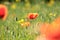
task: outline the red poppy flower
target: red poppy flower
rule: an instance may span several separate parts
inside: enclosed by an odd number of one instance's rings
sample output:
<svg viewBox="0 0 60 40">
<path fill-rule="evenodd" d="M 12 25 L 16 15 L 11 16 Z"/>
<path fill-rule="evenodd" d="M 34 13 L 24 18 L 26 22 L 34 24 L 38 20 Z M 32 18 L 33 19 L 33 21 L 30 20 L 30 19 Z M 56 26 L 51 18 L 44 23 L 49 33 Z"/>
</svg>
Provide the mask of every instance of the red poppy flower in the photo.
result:
<svg viewBox="0 0 60 40">
<path fill-rule="evenodd" d="M 7 7 L 4 5 L 0 4 L 0 19 L 5 20 L 7 16 Z"/>
<path fill-rule="evenodd" d="M 28 19 L 35 19 L 38 15 L 38 13 L 29 13 L 28 15 Z"/>
<path fill-rule="evenodd" d="M 60 17 L 56 18 L 52 23 L 43 23 L 40 28 L 40 34 L 43 35 L 44 35 L 45 39 L 46 40 L 60 40 Z M 41 38 L 37 39 L 40 40 L 40 39 Z"/>
</svg>

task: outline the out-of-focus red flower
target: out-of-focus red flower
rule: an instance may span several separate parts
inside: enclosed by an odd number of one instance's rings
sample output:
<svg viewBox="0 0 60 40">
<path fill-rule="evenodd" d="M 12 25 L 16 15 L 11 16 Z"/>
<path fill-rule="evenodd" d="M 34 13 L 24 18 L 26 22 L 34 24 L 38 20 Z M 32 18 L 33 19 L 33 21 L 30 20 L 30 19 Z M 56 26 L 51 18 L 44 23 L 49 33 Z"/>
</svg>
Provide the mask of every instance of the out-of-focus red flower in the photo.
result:
<svg viewBox="0 0 60 40">
<path fill-rule="evenodd" d="M 0 19 L 2 19 L 4 21 L 6 19 L 7 15 L 7 11 L 8 11 L 6 6 L 1 4 L 0 5 Z"/>
<path fill-rule="evenodd" d="M 52 23 L 43 23 L 40 28 L 40 33 L 41 35 L 46 35 L 44 36 L 46 38 L 45 40 L 60 40 L 60 17 L 56 18 Z M 40 40 L 41 38 L 37 39 Z M 41 36 L 40 37 L 41 37 Z M 43 38 L 43 37 L 42 37 Z"/>
<path fill-rule="evenodd" d="M 28 19 L 33 19 L 37 18 L 38 14 L 39 13 L 29 13 L 28 15 Z"/>
</svg>

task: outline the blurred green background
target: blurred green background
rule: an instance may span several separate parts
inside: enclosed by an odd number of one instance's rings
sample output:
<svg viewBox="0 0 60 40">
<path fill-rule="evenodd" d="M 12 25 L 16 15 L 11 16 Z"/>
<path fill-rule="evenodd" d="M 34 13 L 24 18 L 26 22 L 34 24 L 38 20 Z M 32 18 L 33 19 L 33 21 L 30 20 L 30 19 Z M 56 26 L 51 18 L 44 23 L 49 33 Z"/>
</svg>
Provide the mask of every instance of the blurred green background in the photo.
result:
<svg viewBox="0 0 60 40">
<path fill-rule="evenodd" d="M 45 22 L 49 22 L 49 23 L 53 21 L 56 17 L 60 16 L 60 1 L 58 0 L 0 0 L 0 3 L 6 5 L 8 9 L 8 16 L 6 20 L 4 21 L 0 20 L 0 40 L 35 40 L 35 38 L 39 35 L 40 35 L 38 30 L 37 30 L 40 25 L 40 23 L 38 26 L 38 23 L 43 22 L 41 23 Z M 39 15 L 36 19 L 32 20 L 27 20 L 26 16 L 27 16 L 28 13 L 38 13 Z M 24 21 L 28 21 L 32 24 L 30 26 L 26 27 L 22 27 L 19 22 L 18 24 L 17 21 L 21 20 L 22 18 Z"/>
</svg>

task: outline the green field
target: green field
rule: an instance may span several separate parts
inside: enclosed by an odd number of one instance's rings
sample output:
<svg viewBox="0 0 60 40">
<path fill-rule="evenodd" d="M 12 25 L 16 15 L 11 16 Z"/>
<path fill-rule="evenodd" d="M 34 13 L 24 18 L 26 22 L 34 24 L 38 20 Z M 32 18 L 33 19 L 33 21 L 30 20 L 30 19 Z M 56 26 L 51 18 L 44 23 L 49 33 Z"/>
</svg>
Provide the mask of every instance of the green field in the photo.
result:
<svg viewBox="0 0 60 40">
<path fill-rule="evenodd" d="M 51 6 L 47 6 L 47 4 L 42 4 L 41 2 L 38 4 L 33 5 L 27 4 L 24 5 L 23 3 L 14 3 L 9 5 L 5 4 L 8 8 L 8 16 L 6 20 L 4 21 L 0 20 L 0 40 L 34 40 L 36 37 L 37 36 L 39 35 L 39 31 L 36 29 L 39 27 L 38 23 L 43 22 L 41 23 L 46 22 L 52 22 L 56 17 L 60 16 L 60 3 L 58 2 L 54 3 L 54 5 L 50 7 Z M 20 20 L 23 19 L 26 21 L 29 21 L 25 19 L 28 19 L 26 18 L 28 13 L 38 13 L 39 15 L 36 19 L 32 20 L 29 20 L 30 23 L 31 21 L 31 25 L 28 27 L 23 27 L 20 25 L 21 24 L 16 22 Z M 16 20 L 17 17 L 17 21 Z"/>
</svg>

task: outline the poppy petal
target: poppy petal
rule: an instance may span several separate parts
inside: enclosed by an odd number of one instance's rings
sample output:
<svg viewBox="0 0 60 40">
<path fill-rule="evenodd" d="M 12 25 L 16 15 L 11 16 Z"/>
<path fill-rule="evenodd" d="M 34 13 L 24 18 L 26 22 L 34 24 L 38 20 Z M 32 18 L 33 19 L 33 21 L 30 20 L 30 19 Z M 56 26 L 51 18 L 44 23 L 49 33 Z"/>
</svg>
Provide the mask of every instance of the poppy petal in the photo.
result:
<svg viewBox="0 0 60 40">
<path fill-rule="evenodd" d="M 0 4 L 0 19 L 5 20 L 7 16 L 7 7 L 4 5 Z"/>
</svg>

